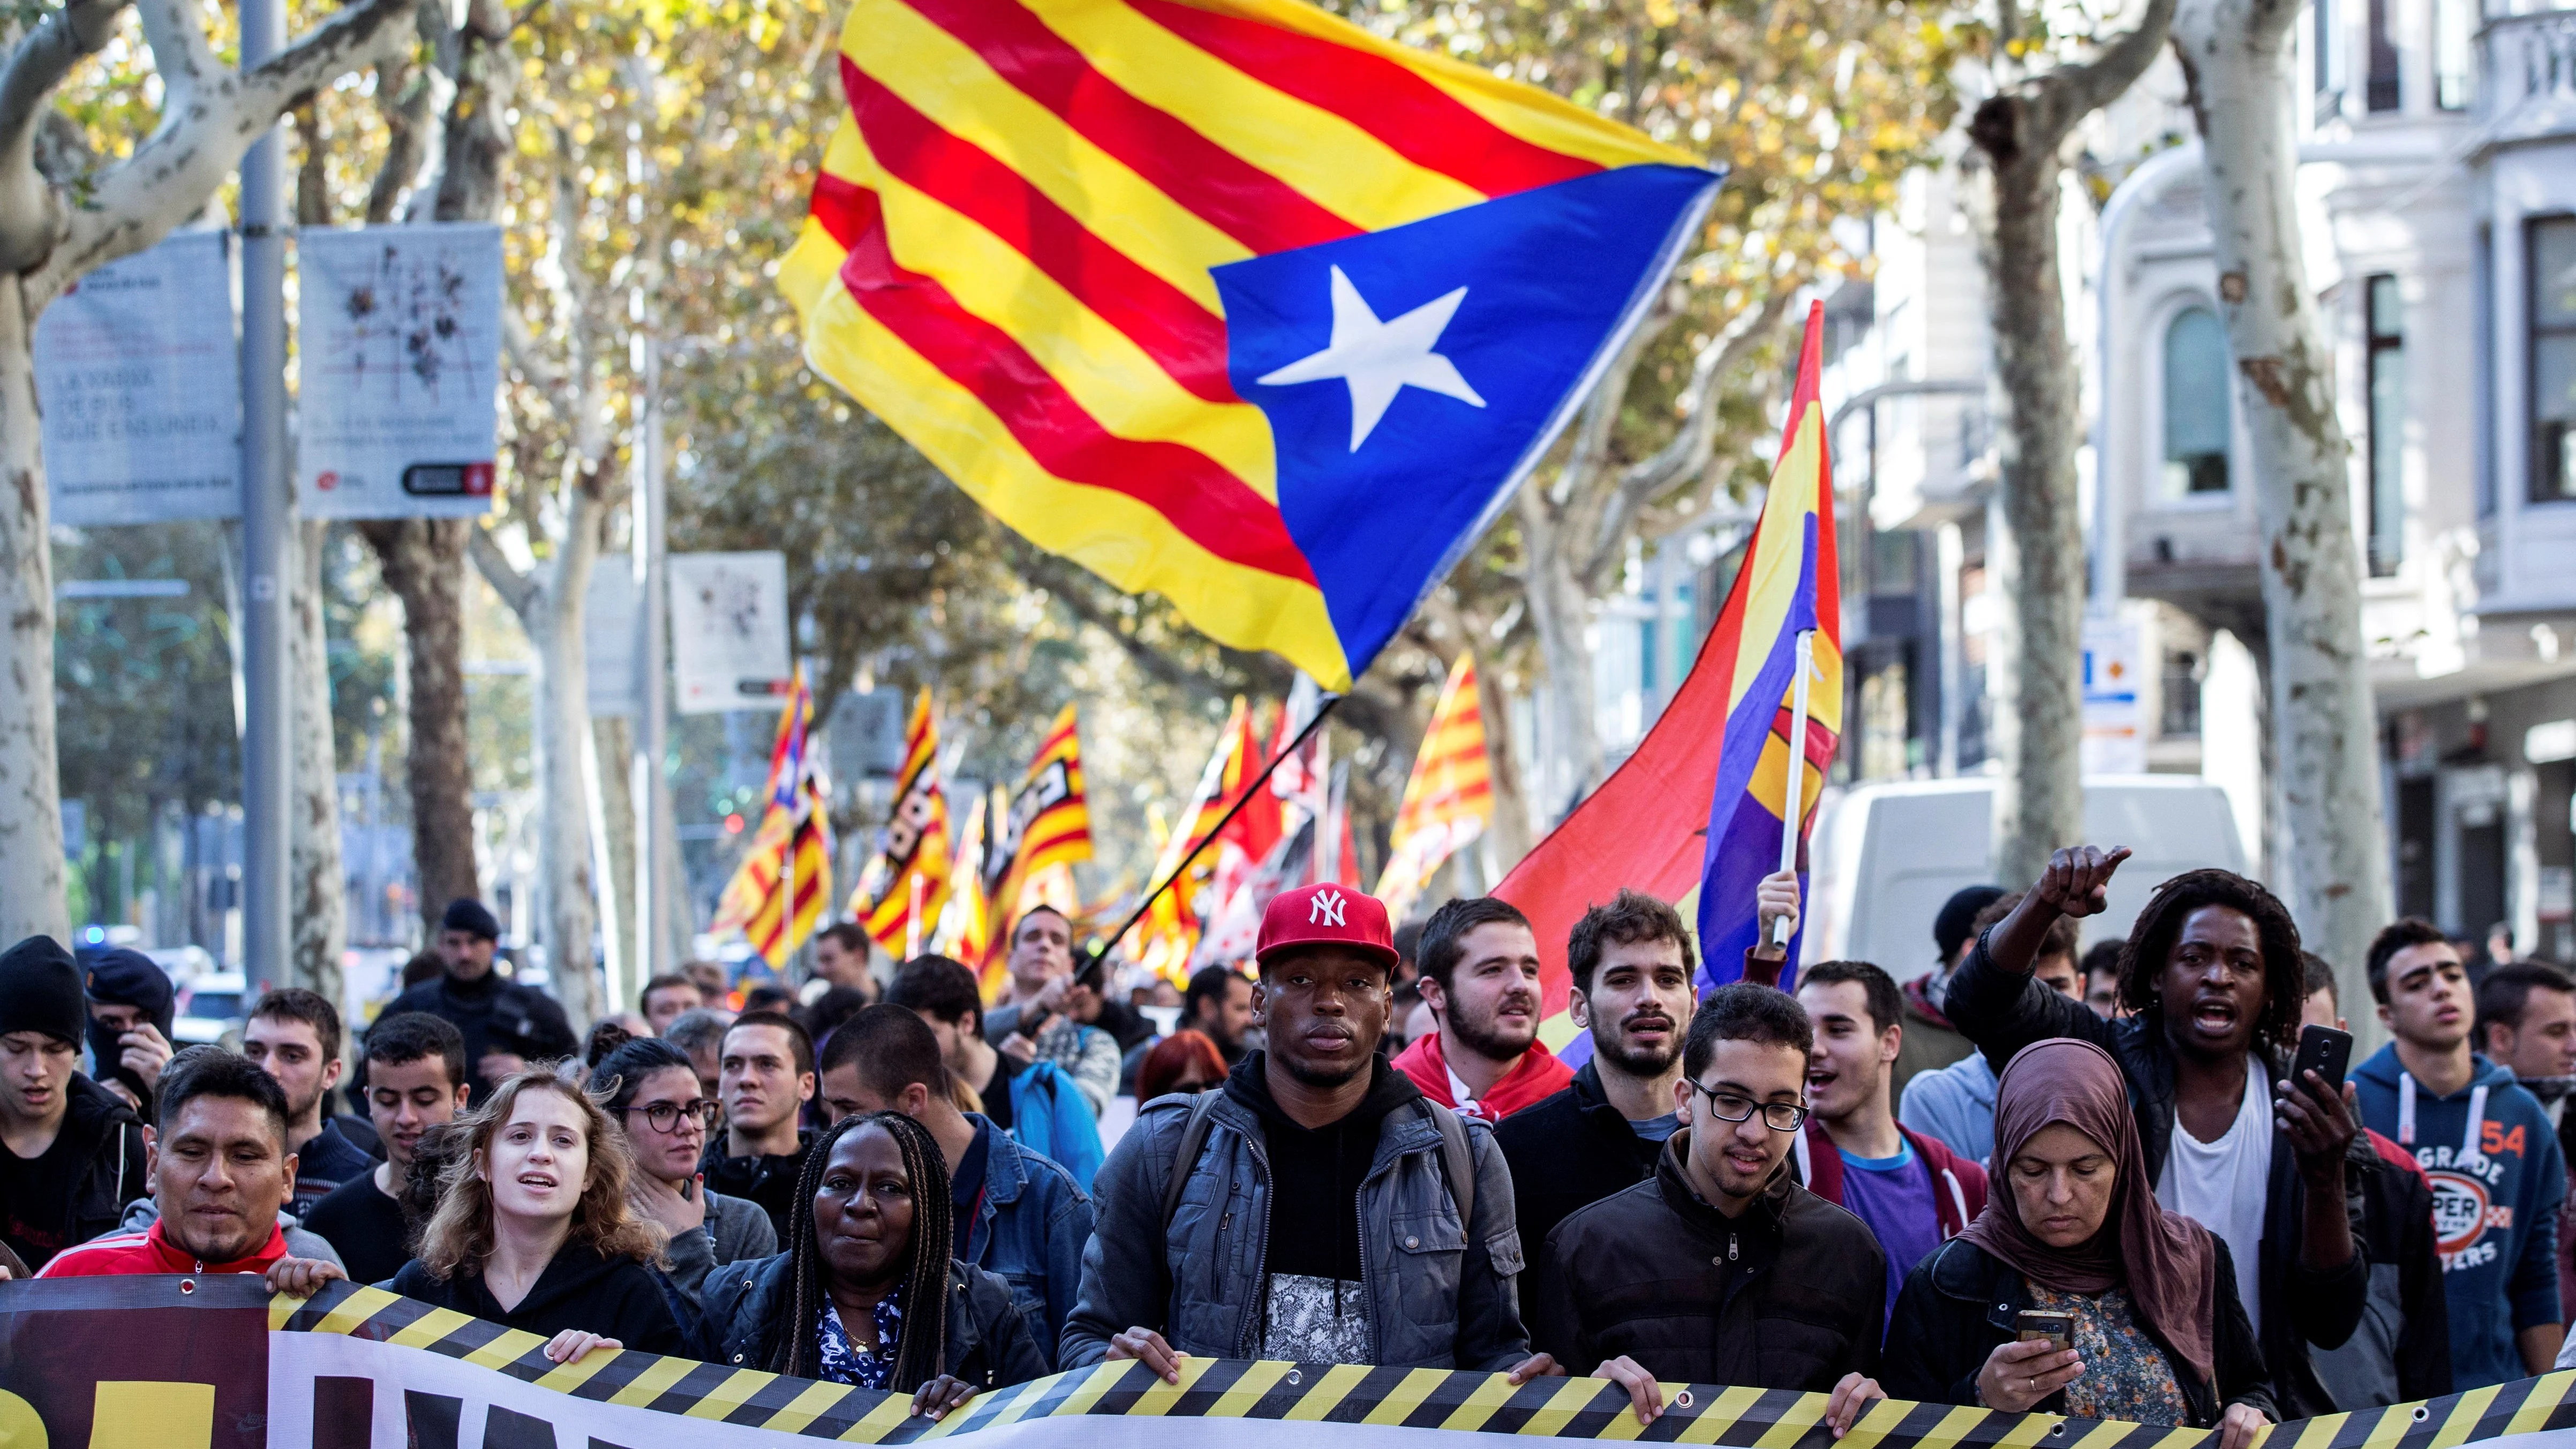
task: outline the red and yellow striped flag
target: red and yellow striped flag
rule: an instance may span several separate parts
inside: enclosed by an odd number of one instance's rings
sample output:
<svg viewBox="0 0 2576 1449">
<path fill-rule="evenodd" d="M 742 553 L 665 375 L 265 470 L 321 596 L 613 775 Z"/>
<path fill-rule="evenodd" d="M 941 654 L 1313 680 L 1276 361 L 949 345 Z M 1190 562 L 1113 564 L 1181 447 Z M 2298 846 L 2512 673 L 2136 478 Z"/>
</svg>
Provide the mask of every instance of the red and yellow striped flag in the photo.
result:
<svg viewBox="0 0 2576 1449">
<path fill-rule="evenodd" d="M 987 898 L 982 881 L 982 867 L 990 853 L 985 822 L 991 813 L 989 796 L 971 800 L 956 857 L 954 885 L 932 949 L 961 962 L 979 962 L 987 952 L 989 938 Z"/>
<path fill-rule="evenodd" d="M 1216 640 L 1285 655 L 1328 689 L 1344 690 L 1505 503 L 1691 246 L 1719 177 L 1688 156 L 1573 104 L 1458 61 L 1385 41 L 1296 0 L 855 0 L 841 37 L 840 74 L 848 115 L 824 155 L 803 233 L 778 275 L 802 318 L 808 358 L 1013 529 L 1129 592 L 1158 591 Z"/>
<path fill-rule="evenodd" d="M 994 794 L 994 817 L 1001 823 L 987 847 L 983 876 L 989 921 L 983 973 L 989 986 L 995 984 L 1009 953 L 1008 936 L 1036 881 L 1054 882 L 1059 866 L 1069 887 L 1071 863 L 1093 858 L 1093 842 L 1089 827 L 1076 707 L 1068 703 L 1055 718 L 1016 791 Z"/>
<path fill-rule="evenodd" d="M 1461 652 L 1446 678 L 1403 794 L 1389 843 L 1389 859 L 1374 893 L 1385 902 L 1391 919 L 1400 919 L 1442 863 L 1479 837 L 1492 816 L 1492 786 L 1474 661 L 1470 652 Z"/>
<path fill-rule="evenodd" d="M 929 687 L 921 688 L 907 726 L 906 755 L 897 779 L 896 800 L 879 855 L 882 869 L 871 867 L 881 882 L 875 900 L 862 901 L 855 893 L 848 909 L 878 945 L 900 958 L 914 953 L 936 925 L 950 890 L 952 868 L 947 805 L 938 770 L 938 738 Z"/>
<path fill-rule="evenodd" d="M 738 927 L 758 954 L 773 967 L 781 966 L 812 935 L 832 895 L 831 836 L 824 786 L 808 745 L 813 702 L 800 665 L 795 672 L 787 705 L 782 713 L 767 782 L 768 803 L 750 850 L 721 895 L 714 924 L 717 932 Z M 795 910 L 786 910 L 792 882 Z"/>
</svg>

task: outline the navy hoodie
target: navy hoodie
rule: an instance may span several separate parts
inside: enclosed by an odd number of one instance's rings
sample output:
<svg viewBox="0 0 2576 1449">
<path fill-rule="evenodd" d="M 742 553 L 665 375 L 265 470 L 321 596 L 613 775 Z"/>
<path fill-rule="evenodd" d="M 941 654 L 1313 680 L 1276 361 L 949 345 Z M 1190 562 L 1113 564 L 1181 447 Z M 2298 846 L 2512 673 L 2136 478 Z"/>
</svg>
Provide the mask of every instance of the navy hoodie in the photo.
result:
<svg viewBox="0 0 2576 1449">
<path fill-rule="evenodd" d="M 2448 1302 L 2455 1393 L 2528 1377 L 2515 1337 L 2521 1328 L 2561 1322 L 2555 1261 L 2557 1213 L 2568 1187 L 2562 1153 L 2544 1107 L 2503 1068 L 2476 1056 L 2470 1087 L 2438 1098 L 2404 1072 L 2393 1044 L 2384 1046 L 2354 1071 L 2363 1122 L 2409 1151 L 2431 1179 L 2435 1233 Z"/>
</svg>

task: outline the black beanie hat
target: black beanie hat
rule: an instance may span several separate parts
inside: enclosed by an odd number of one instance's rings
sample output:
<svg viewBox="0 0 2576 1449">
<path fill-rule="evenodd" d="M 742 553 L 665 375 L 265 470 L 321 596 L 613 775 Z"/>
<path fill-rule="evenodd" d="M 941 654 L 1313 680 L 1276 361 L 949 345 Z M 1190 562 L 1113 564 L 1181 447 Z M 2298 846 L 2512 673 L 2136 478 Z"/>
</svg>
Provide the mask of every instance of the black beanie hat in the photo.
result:
<svg viewBox="0 0 2576 1449">
<path fill-rule="evenodd" d="M 463 931 L 485 940 L 497 941 L 501 931 L 497 919 L 483 903 L 473 898 L 458 898 L 450 903 L 442 918 L 442 929 Z"/>
<path fill-rule="evenodd" d="M 0 1035 L 34 1030 L 76 1045 L 83 1039 L 87 1020 L 80 971 L 70 952 L 49 936 L 29 936 L 0 954 Z"/>
<path fill-rule="evenodd" d="M 1975 919 L 1986 907 L 2007 893 L 2000 888 L 1989 884 L 1962 888 L 1946 902 L 1936 917 L 1934 931 L 1940 961 L 1946 965 L 1972 932 Z"/>
<path fill-rule="evenodd" d="M 128 947 L 103 947 L 81 952 L 77 962 L 83 969 L 86 994 L 91 1002 L 103 1005 L 121 1005 L 140 1008 L 166 1039 L 172 1028 L 176 992 L 168 975 L 150 956 Z"/>
</svg>

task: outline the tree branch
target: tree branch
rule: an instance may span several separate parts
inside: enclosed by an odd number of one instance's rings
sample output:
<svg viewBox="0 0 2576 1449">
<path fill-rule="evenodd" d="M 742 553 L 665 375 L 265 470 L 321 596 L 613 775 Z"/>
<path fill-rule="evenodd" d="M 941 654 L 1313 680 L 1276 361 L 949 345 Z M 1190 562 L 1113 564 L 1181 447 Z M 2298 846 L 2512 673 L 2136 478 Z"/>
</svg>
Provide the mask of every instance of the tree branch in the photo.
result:
<svg viewBox="0 0 2576 1449">
<path fill-rule="evenodd" d="M 196 99 L 206 88 L 229 76 L 205 31 L 202 8 L 187 0 L 137 0 L 137 8 L 156 72 L 162 83 L 161 114 L 166 118 L 183 117 L 195 108 Z"/>
<path fill-rule="evenodd" d="M 30 312 L 42 309 L 72 281 L 99 266 L 157 243 L 173 226 L 188 218 L 236 167 L 247 148 L 272 129 L 291 101 L 343 74 L 374 64 L 392 54 L 407 38 L 393 22 L 412 7 L 413 0 L 358 0 L 279 54 L 249 72 L 215 77 L 184 114 L 173 115 L 123 162 L 102 174 L 93 193 L 72 209 L 55 245 L 35 258 L 24 287 Z"/>
<path fill-rule="evenodd" d="M 126 0 L 74 0 L 38 21 L 0 65 L 0 274 L 16 274 L 42 264 L 61 230 L 60 202 L 36 166 L 35 142 L 53 90 L 83 60 L 106 47 Z"/>
<path fill-rule="evenodd" d="M 488 528 L 474 525 L 468 534 L 468 553 L 478 571 L 511 608 L 524 625 L 539 596 L 539 586 L 534 577 L 517 569 L 499 547 Z"/>
<path fill-rule="evenodd" d="M 2102 48 L 2090 62 L 2058 66 L 2026 83 L 2031 105 L 2034 140 L 2053 152 L 2082 120 L 2128 90 L 2166 44 L 2177 0 L 2151 0 L 2137 27 Z"/>
<path fill-rule="evenodd" d="M 1656 453 L 1624 469 L 1608 496 L 1600 526 L 1577 572 L 1588 593 L 1598 591 L 1600 574 L 1616 556 L 1634 519 L 1655 497 L 1705 470 L 1714 455 L 1722 380 L 1735 374 L 1779 326 L 1796 297 L 1790 287 L 1775 284 L 1761 306 L 1739 313 L 1695 355 L 1692 376 L 1681 397 L 1685 420 L 1675 436 Z"/>
</svg>

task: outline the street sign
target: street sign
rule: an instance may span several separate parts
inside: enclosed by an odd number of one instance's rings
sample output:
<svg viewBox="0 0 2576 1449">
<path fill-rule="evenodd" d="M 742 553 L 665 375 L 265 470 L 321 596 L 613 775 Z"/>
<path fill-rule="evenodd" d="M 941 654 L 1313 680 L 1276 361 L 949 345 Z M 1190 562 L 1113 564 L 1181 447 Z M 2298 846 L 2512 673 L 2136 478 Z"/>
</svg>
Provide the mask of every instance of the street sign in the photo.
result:
<svg viewBox="0 0 2576 1449">
<path fill-rule="evenodd" d="M 495 469 L 502 271 L 500 228 L 477 222 L 336 230 L 308 229 L 299 233 L 301 380 L 297 499 L 308 518 L 475 517 L 490 511 Z"/>
<path fill-rule="evenodd" d="M 678 709 L 684 713 L 710 713 L 749 709 L 775 711 L 783 706 L 791 675 L 785 556 L 777 552 L 670 554 L 667 564 L 672 657 Z"/>
<path fill-rule="evenodd" d="M 188 231 L 90 273 L 48 308 L 37 325 L 33 350 L 42 415 L 41 435 L 55 523 L 82 526 L 239 517 L 241 509 L 241 393 L 225 236 L 215 231 Z"/>
<path fill-rule="evenodd" d="M 2146 762 L 2137 691 L 2137 631 L 2134 625 L 2120 621 L 2088 620 L 2084 627 L 2082 771 L 2085 775 L 2145 773 Z"/>
</svg>

